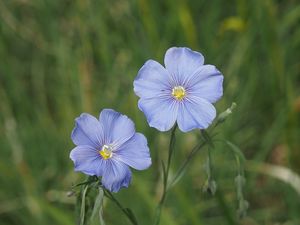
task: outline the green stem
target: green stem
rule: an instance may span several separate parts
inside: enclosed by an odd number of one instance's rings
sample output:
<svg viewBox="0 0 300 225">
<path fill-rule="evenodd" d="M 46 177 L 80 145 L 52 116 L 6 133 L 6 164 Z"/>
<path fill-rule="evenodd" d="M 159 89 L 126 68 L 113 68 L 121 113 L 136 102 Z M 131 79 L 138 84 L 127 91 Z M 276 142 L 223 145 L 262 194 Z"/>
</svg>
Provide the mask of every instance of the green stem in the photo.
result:
<svg viewBox="0 0 300 225">
<path fill-rule="evenodd" d="M 170 140 L 169 149 L 168 159 L 167 163 L 167 167 L 165 172 L 164 181 L 164 193 L 162 197 L 161 202 L 164 202 L 166 195 L 168 180 L 170 167 L 174 151 L 175 139 L 175 132 L 177 128 L 177 124 L 176 123 L 172 131 Z"/>
<path fill-rule="evenodd" d="M 213 146 L 211 137 L 210 138 L 209 134 L 202 130 L 201 132 L 203 136 L 203 142 L 200 142 L 192 149 L 182 165 L 180 167 L 175 174 L 175 175 L 170 182 L 168 182 L 169 172 L 170 167 L 172 158 L 173 156 L 175 140 L 175 132 L 177 127 L 177 123 L 173 129 L 171 135 L 169 147 L 169 152 L 167 164 L 167 165 L 166 169 L 163 163 L 163 173 L 164 177 L 163 182 L 163 193 L 160 201 L 158 206 L 156 210 L 155 219 L 154 225 L 159 225 L 162 208 L 164 204 L 166 197 L 167 194 L 170 188 L 171 187 L 181 178 L 184 173 L 186 168 L 189 164 L 192 159 L 198 152 L 201 148 L 207 144 L 211 146 Z M 211 130 L 211 133 L 218 125 L 217 123 Z M 211 136 L 213 137 L 215 134 Z"/>
<path fill-rule="evenodd" d="M 198 143 L 194 146 L 185 160 L 175 174 L 169 185 L 168 189 L 174 185 L 180 178 L 181 177 L 183 176 L 186 169 L 189 164 L 193 158 L 205 145 L 209 143 L 209 142 L 207 139 L 203 139 L 205 140 Z M 217 134 L 213 134 L 210 138 L 209 140 L 211 141 L 211 138 L 215 136 Z M 211 133 L 213 130 L 212 128 L 212 130 Z"/>
<path fill-rule="evenodd" d="M 170 183 L 169 188 L 173 186 L 182 175 L 186 168 L 189 164 L 192 159 L 198 152 L 204 145 L 205 147 L 206 142 L 202 142 L 204 143 L 199 143 L 192 149 L 187 157 L 183 163 L 177 171 L 174 176 Z"/>
<path fill-rule="evenodd" d="M 174 152 L 175 138 L 175 134 L 177 127 L 177 123 L 176 123 L 172 130 L 170 140 L 169 147 L 167 165 L 165 169 L 164 164 L 163 165 L 163 191 L 162 196 L 158 205 L 156 212 L 155 218 L 154 225 L 159 225 L 160 221 L 161 214 L 162 208 L 164 204 L 166 197 L 168 189 L 167 190 L 168 184 L 169 172 Z"/>
<path fill-rule="evenodd" d="M 208 176 L 209 182 L 211 180 L 212 176 L 212 165 L 211 150 L 209 146 L 207 150 L 208 152 L 207 151 L 208 155 L 208 167 L 209 171 Z"/>
<path fill-rule="evenodd" d="M 114 196 L 111 192 L 103 188 L 104 193 L 106 197 L 107 197 L 114 202 L 121 211 L 126 215 L 130 222 L 134 225 L 138 225 L 138 223 L 134 215 L 130 209 L 126 208 L 124 208 L 121 204 Z"/>
</svg>

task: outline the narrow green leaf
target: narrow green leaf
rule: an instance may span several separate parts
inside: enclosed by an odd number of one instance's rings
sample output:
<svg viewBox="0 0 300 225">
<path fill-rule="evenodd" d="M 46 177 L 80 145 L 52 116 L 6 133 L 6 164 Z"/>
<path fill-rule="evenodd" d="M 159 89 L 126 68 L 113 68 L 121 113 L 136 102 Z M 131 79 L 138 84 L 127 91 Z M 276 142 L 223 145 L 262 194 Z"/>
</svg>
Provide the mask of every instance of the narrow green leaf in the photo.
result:
<svg viewBox="0 0 300 225">
<path fill-rule="evenodd" d="M 104 193 L 102 188 L 99 188 L 99 192 L 95 201 L 95 202 L 92 213 L 90 220 L 91 218 L 92 223 L 96 221 L 96 217 L 97 219 L 99 214 L 99 220 L 101 225 L 105 225 L 105 223 L 103 217 L 103 207 Z"/>
<path fill-rule="evenodd" d="M 85 204 L 86 194 L 89 187 L 87 184 L 84 188 L 84 189 L 82 193 L 81 209 L 80 216 L 80 225 L 84 225 L 85 217 Z"/>
</svg>

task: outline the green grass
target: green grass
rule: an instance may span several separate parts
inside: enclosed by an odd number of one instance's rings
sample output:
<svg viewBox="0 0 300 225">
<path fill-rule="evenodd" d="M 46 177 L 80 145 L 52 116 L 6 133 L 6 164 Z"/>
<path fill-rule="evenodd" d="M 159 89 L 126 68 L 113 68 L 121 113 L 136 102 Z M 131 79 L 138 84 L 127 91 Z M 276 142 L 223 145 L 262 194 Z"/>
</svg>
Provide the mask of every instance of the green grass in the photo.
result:
<svg viewBox="0 0 300 225">
<path fill-rule="evenodd" d="M 75 224 L 75 198 L 65 196 L 72 185 L 83 180 L 84 176 L 74 172 L 69 153 L 73 146 L 70 137 L 75 118 L 83 111 L 97 116 L 102 108 L 113 108 L 127 115 L 135 121 L 137 130 L 147 136 L 154 164 L 148 171 L 134 171 L 132 186 L 116 195 L 123 203 L 134 210 L 142 224 L 151 224 L 155 206 L 159 200 L 161 184 L 158 178 L 160 160 L 166 158 L 169 133 L 161 133 L 147 126 L 145 117 L 137 108 L 137 98 L 134 94 L 132 83 L 139 69 L 146 60 L 151 58 L 162 62 L 165 51 L 172 46 L 186 46 L 203 53 L 207 63 L 216 65 L 225 76 L 224 97 L 216 105 L 219 112 L 223 111 L 234 101 L 239 105 L 230 119 L 218 129 L 220 137 L 228 139 L 240 147 L 251 164 L 257 164 L 258 168 L 246 165 L 247 184 L 245 188 L 245 197 L 250 203 L 248 217 L 242 221 L 237 221 L 235 212 L 237 204 L 234 180 L 235 175 L 234 158 L 224 144 L 217 144 L 217 148 L 213 150 L 214 173 L 219 189 L 215 198 L 202 193 L 201 188 L 205 180 L 203 168 L 206 152 L 201 152 L 194 161 L 187 174 L 168 197 L 161 224 L 183 225 L 236 224 L 300 224 L 300 208 L 299 195 L 290 184 L 259 172 L 265 163 L 280 165 L 300 173 L 300 20 L 300 3 L 296 0 L 283 1 L 275 0 L 181 1 L 177 0 L 155 1 L 143 0 L 135 1 L 115 0 L 111 1 L 73 0 L 13 0 L 0 2 L 0 185 L 0 225 L 27 224 Z M 197 131 L 187 134 L 179 134 L 176 151 L 175 168 L 180 163 L 197 138 Z M 112 203 L 106 201 L 104 214 L 107 224 L 128 224 L 125 218 Z"/>
</svg>

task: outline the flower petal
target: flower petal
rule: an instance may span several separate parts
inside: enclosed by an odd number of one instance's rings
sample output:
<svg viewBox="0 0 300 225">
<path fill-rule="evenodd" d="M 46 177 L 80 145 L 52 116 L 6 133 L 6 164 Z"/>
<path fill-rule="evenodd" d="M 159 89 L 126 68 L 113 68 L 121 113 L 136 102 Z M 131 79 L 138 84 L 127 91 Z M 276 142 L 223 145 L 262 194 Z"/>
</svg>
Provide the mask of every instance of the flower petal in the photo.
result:
<svg viewBox="0 0 300 225">
<path fill-rule="evenodd" d="M 151 98 L 147 99 L 141 98 L 138 103 L 138 106 L 140 110 L 144 113 L 146 117 L 150 127 L 153 127 L 161 131 L 166 131 L 172 128 L 177 118 L 178 106 L 177 102 L 171 97 L 160 97 L 156 98 Z"/>
<path fill-rule="evenodd" d="M 82 113 L 79 117 L 75 119 L 75 127 L 72 132 L 71 137 L 75 145 L 89 145 L 98 148 L 103 144 L 103 131 L 101 126 L 98 120 L 94 117 L 89 114 L 85 113 Z"/>
<path fill-rule="evenodd" d="M 220 99 L 222 97 L 223 93 L 223 76 L 221 73 L 215 66 L 211 65 L 203 65 L 205 66 L 200 67 L 189 80 L 187 86 L 188 93 L 191 95 L 195 95 L 201 98 L 203 98 L 207 100 L 212 103 L 214 103 Z"/>
<path fill-rule="evenodd" d="M 120 161 L 134 168 L 134 169 L 141 170 L 147 169 L 151 164 L 151 160 L 148 146 L 147 145 L 147 140 L 144 135 L 140 133 L 136 133 L 133 137 L 121 146 L 115 154 L 115 158 L 116 158 Z"/>
<path fill-rule="evenodd" d="M 178 111 L 178 117 L 177 119 L 178 125 L 181 131 L 186 132 L 190 131 L 190 130 L 198 128 L 201 129 L 206 129 L 212 122 L 216 115 L 216 111 L 214 106 L 206 100 L 195 96 L 191 97 L 193 98 L 189 98 L 183 101 L 182 102 Z"/>
<path fill-rule="evenodd" d="M 134 82 L 134 91 L 138 97 L 151 98 L 156 96 L 160 96 L 162 94 L 169 93 L 171 88 L 170 82 L 170 77 L 167 70 L 160 64 L 157 62 L 153 60 L 148 60 L 142 67 L 139 71 L 137 76 Z"/>
<path fill-rule="evenodd" d="M 194 73 L 198 68 L 204 64 L 204 56 L 200 53 L 184 47 L 173 47 L 169 49 L 168 49 L 165 55 L 164 61 L 165 65 L 166 68 L 173 77 L 176 82 L 176 85 L 184 85 L 186 79 L 187 79 L 194 74 Z"/>
<path fill-rule="evenodd" d="M 128 140 L 134 135 L 135 131 L 134 123 L 126 116 L 122 114 L 111 109 L 105 109 L 100 113 L 99 120 L 103 127 L 104 133 L 104 140 L 105 144 L 112 144 L 115 149 L 116 149 Z"/>
<path fill-rule="evenodd" d="M 125 164 L 116 160 L 111 159 L 113 160 L 106 160 L 105 162 L 106 164 L 104 173 L 102 177 L 102 183 L 107 190 L 114 192 L 118 192 L 120 188 L 124 187 L 128 187 L 131 181 L 131 172 L 128 166 Z"/>
<path fill-rule="evenodd" d="M 102 176 L 103 170 L 103 165 L 102 160 L 97 150 L 94 148 L 90 146 L 85 145 L 81 145 L 74 148 L 70 153 L 70 157 L 73 162 L 75 167 L 75 171 L 79 171 L 91 176 L 95 175 L 98 176 Z"/>
</svg>

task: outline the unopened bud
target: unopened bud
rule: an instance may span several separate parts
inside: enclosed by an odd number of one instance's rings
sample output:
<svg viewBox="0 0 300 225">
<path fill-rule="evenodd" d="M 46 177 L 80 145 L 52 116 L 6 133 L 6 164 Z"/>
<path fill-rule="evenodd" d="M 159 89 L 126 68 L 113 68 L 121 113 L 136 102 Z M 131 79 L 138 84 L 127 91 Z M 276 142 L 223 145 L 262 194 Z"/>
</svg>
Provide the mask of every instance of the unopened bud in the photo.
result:
<svg viewBox="0 0 300 225">
<path fill-rule="evenodd" d="M 224 122 L 229 115 L 233 113 L 231 112 L 236 108 L 237 104 L 233 102 L 230 108 L 226 109 L 224 112 L 220 113 L 218 117 L 217 122 L 220 123 Z"/>
<path fill-rule="evenodd" d="M 245 217 L 247 213 L 248 207 L 249 209 L 249 205 L 248 201 L 244 200 L 241 200 L 239 203 L 239 208 L 237 210 L 237 214 L 239 219 L 241 219 Z"/>
<path fill-rule="evenodd" d="M 206 193 L 208 193 L 212 195 L 215 195 L 217 189 L 217 185 L 215 181 L 210 179 L 207 179 L 204 185 L 203 186 L 202 191 Z"/>
<path fill-rule="evenodd" d="M 66 193 L 67 197 L 71 197 L 75 195 L 76 193 L 76 192 L 72 190 L 70 191 L 69 191 Z"/>
</svg>

